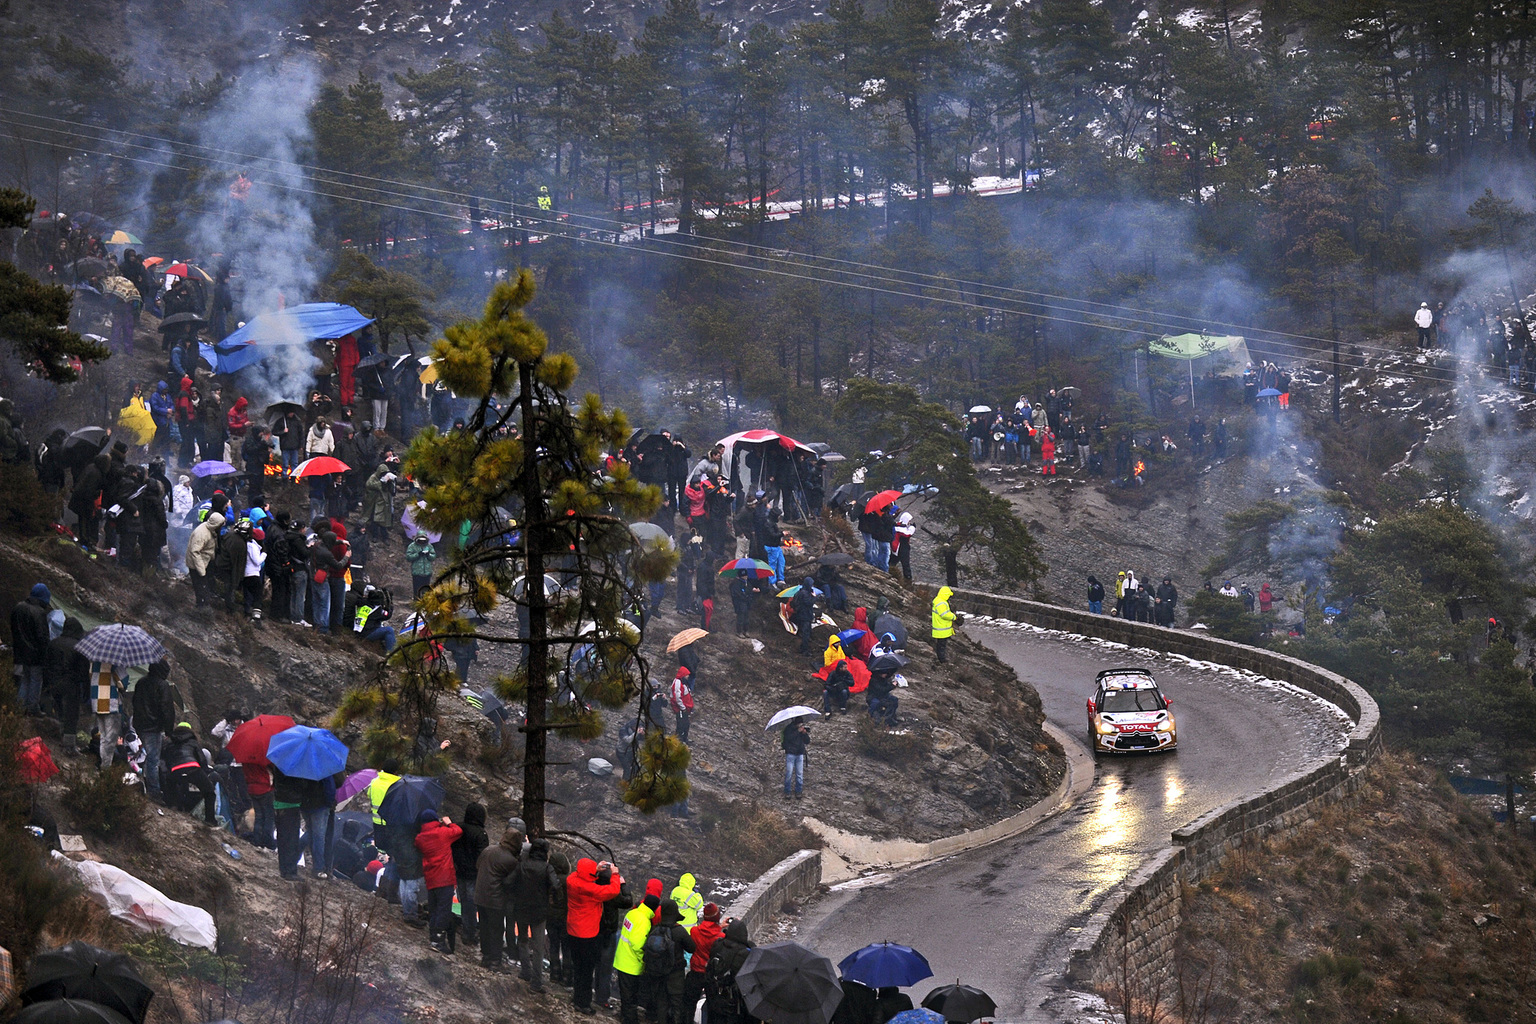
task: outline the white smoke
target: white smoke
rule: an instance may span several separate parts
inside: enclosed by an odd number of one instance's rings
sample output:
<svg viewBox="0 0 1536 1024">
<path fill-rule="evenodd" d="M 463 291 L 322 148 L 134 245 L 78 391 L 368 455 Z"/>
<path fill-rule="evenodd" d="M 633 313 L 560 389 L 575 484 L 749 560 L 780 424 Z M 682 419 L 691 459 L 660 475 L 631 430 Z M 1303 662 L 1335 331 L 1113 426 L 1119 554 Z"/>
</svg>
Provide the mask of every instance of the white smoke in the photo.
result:
<svg viewBox="0 0 1536 1024">
<path fill-rule="evenodd" d="M 305 159 L 311 142 L 309 112 L 323 79 L 317 67 L 307 58 L 295 58 L 246 70 L 197 129 L 198 143 L 209 148 L 240 154 L 243 166 L 222 165 L 210 175 L 202 197 L 202 216 L 193 227 L 192 240 L 199 251 L 211 254 L 211 266 L 229 260 L 235 270 L 230 282 L 243 315 L 255 317 L 310 300 L 320 279 L 321 252 L 316 245 L 309 179 L 299 165 Z M 263 359 L 240 374 L 240 387 L 258 408 L 279 400 L 304 402 L 320 361 L 288 325 L 266 323 L 255 342 L 268 350 Z M 242 170 L 252 182 L 249 197 L 242 203 L 231 198 L 230 188 Z"/>
</svg>

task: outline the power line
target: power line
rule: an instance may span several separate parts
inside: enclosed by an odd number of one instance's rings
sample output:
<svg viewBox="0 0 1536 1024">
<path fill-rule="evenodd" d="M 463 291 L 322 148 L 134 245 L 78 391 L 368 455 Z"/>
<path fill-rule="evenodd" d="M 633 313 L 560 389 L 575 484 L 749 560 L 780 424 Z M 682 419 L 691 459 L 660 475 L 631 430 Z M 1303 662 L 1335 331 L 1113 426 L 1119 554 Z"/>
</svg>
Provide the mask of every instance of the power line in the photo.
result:
<svg viewBox="0 0 1536 1024">
<path fill-rule="evenodd" d="M 854 280 L 793 273 L 768 266 L 757 266 L 730 261 L 730 253 L 721 253 L 706 246 L 687 246 L 683 248 L 724 258 L 717 258 L 644 246 L 637 247 L 603 238 L 553 232 L 549 236 L 629 252 L 649 253 L 706 265 L 758 273 L 918 301 L 925 301 L 1133 335 L 1147 338 L 1163 333 L 1165 326 L 1151 320 L 1132 320 L 1126 317 L 1115 318 L 1159 328 L 1150 330 L 1101 321 L 1085 320 L 1013 306 L 996 305 L 965 298 L 963 293 L 954 298 L 905 290 L 923 285 L 869 274 L 852 274 Z M 458 222 L 463 219 L 456 214 L 422 209 L 390 202 L 308 188 L 285 181 L 264 181 L 253 179 L 257 183 L 294 192 Z M 72 150 L 167 170 L 188 171 L 195 169 L 183 164 L 72 145 Z M 320 182 L 339 188 L 414 200 L 458 209 L 462 203 L 336 182 Z M 1319 357 L 1322 353 L 1291 342 L 1267 340 L 1268 344 L 1289 358 L 1304 359 Z M 0 117 L 0 122 L 100 143 L 99 139 L 78 133 L 25 125 Z M 817 268 L 792 260 L 748 255 L 759 263 L 777 264 L 800 270 L 813 270 Z M 1444 377 L 1403 369 L 1394 371 L 1403 376 L 1434 383 L 1444 383 Z M 561 226 L 557 215 L 539 211 L 541 216 L 524 218 L 557 228 Z M 60 145 L 49 140 L 17 135 L 18 140 L 41 145 Z M 1379 347 L 1359 346 L 1386 355 L 1399 355 L 1396 350 Z M 878 287 L 859 279 L 903 286 L 896 288 Z M 1105 316 L 1091 311 L 1070 310 L 1088 316 Z M 1498 370 L 1490 364 L 1472 364 L 1484 370 Z M 141 151 L 152 147 L 128 144 Z M 446 195 L 447 190 L 429 189 Z"/>
</svg>

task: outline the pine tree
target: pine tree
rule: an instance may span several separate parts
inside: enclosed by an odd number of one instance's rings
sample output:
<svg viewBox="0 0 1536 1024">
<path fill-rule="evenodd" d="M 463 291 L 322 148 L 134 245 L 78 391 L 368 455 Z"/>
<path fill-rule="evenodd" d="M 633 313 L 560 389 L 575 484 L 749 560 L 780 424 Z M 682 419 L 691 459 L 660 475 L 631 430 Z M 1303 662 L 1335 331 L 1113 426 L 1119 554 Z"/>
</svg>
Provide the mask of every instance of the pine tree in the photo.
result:
<svg viewBox="0 0 1536 1024">
<path fill-rule="evenodd" d="M 53 383 L 68 383 L 78 378 L 70 359 L 99 363 L 111 354 L 106 346 L 86 339 L 67 328 L 73 293 L 64 287 L 40 283 L 7 261 L 0 261 L 0 336 L 9 342 L 20 360 L 35 374 Z M 0 192 L 0 229 L 26 227 L 36 206 L 34 200 L 18 189 L 2 188 Z"/>
<path fill-rule="evenodd" d="M 545 834 L 547 738 L 558 730 L 589 740 L 603 733 L 602 708 L 620 708 L 639 695 L 642 716 L 652 691 L 640 628 L 625 617 L 642 605 L 646 583 L 667 579 L 678 561 L 673 549 L 641 545 L 627 523 L 649 519 L 661 502 L 657 489 L 634 482 L 622 465 L 604 473 L 601 452 L 621 447 L 629 431 L 623 413 L 606 411 L 594 395 L 574 403 L 568 397 L 578 370 L 570 355 L 548 353 L 546 335 L 522 313 L 534 294 L 533 277 L 526 271 L 494 288 L 480 319 L 451 325 L 433 348 L 442 381 L 457 394 L 479 402 L 465 429 L 439 434 L 430 427 L 416 436 L 405 458 L 405 470 L 422 487 L 425 506 L 416 517 L 422 527 L 460 538 L 445 569 L 416 601 L 425 626 L 403 641 L 389 660 L 396 672 L 382 672 L 368 685 L 349 693 L 338 714 L 338 723 L 368 720 L 367 748 L 373 761 L 407 749 L 413 723 L 431 714 L 439 697 L 459 686 L 436 644 L 462 638 L 523 648 L 523 671 L 497 680 L 496 689 L 504 699 L 526 703 L 522 817 L 533 835 Z M 625 788 L 624 799 L 648 812 L 686 797 L 687 747 L 656 732 L 640 752 L 643 771 Z M 558 582 L 558 592 L 546 593 L 546 574 Z"/>
</svg>

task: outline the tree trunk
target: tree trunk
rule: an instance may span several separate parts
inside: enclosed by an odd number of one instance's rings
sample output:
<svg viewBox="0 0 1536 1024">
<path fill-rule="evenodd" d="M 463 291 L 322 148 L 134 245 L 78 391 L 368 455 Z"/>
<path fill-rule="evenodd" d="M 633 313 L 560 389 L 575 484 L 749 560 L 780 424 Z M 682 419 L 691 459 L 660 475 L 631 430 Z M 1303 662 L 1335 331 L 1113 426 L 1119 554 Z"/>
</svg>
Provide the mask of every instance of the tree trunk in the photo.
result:
<svg viewBox="0 0 1536 1024">
<path fill-rule="evenodd" d="M 540 836 L 544 831 L 547 737 L 545 713 L 548 696 L 548 665 L 549 651 L 545 597 L 542 585 L 525 587 L 528 604 L 527 685 L 527 713 L 525 726 L 524 784 L 522 815 L 529 836 Z M 538 427 L 533 399 L 533 366 L 523 362 L 520 366 L 523 448 L 522 485 L 526 579 L 542 580 L 544 575 L 543 554 L 540 538 L 547 516 L 537 465 Z"/>
</svg>

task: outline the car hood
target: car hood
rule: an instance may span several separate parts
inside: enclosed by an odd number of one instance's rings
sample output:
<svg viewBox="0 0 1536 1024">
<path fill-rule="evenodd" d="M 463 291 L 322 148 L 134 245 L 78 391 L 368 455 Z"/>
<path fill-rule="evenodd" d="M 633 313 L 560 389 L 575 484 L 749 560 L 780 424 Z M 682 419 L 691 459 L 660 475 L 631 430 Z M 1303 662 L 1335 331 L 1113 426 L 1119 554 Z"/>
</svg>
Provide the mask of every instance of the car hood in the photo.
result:
<svg viewBox="0 0 1536 1024">
<path fill-rule="evenodd" d="M 1146 724 L 1154 724 L 1162 719 L 1166 712 L 1160 711 L 1152 712 L 1113 712 L 1103 713 L 1099 716 L 1105 723 L 1119 725 Z"/>
</svg>

